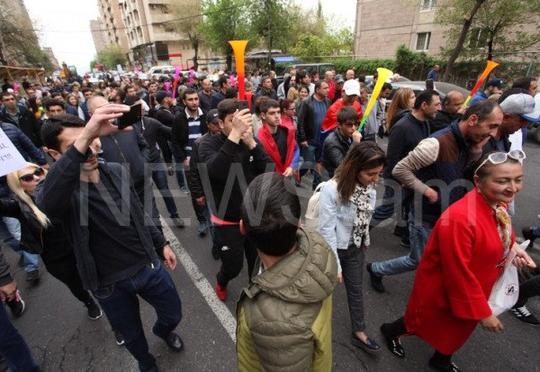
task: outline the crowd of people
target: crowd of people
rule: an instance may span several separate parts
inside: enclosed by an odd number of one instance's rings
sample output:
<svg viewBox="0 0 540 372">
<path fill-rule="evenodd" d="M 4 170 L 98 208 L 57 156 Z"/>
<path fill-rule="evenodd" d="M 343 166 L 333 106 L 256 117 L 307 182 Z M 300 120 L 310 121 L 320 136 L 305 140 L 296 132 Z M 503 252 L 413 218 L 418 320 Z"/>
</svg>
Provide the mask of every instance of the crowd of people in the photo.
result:
<svg viewBox="0 0 540 372">
<path fill-rule="evenodd" d="M 516 79 L 508 90 L 501 79 L 493 79 L 464 107 L 465 96 L 456 89 L 445 94 L 431 89 L 416 92 L 409 88 L 393 89 L 391 82 L 384 82 L 372 110 L 363 118 L 378 75 L 368 84 L 351 69 L 340 75 L 331 69 L 322 75 L 290 68 L 279 83 L 275 73 L 250 72 L 246 78 L 246 100 L 237 100 L 237 80 L 233 74 L 179 76 L 179 80 L 128 77 L 91 84 L 87 79 L 16 83 L 6 80 L 1 92 L 0 127 L 28 163 L 25 167 L 0 178 L 0 243 L 18 253 L 29 284 L 36 286 L 44 269 L 64 284 L 86 308 L 89 319 L 96 320 L 106 315 L 118 345 L 124 345 L 137 361 L 141 371 L 158 371 L 156 359 L 149 351 L 139 311 L 139 296 L 154 308 L 158 317 L 152 329 L 174 352 L 183 350 L 183 340 L 175 329 L 182 319 L 182 302 L 169 271 L 177 267 L 177 258 L 165 236 L 153 192 L 156 188 L 163 199 L 172 226 L 184 228 L 188 212 L 178 210 L 170 180 L 173 175 L 180 193 L 189 194 L 200 237 L 210 235 L 212 256 L 221 263 L 215 279 L 215 295 L 222 301 L 228 300 L 228 284 L 242 273 L 245 257 L 249 279 L 237 305 L 237 350 L 239 371 L 330 371 L 332 367 L 332 294 L 335 286 L 344 283 L 350 316 L 352 345 L 372 354 L 382 349 L 368 328 L 363 306 L 364 269 L 375 292 L 385 292 L 384 277 L 416 270 L 414 285 L 403 317 L 379 327 L 387 348 L 400 359 L 406 355 L 400 337 L 414 334 L 435 348 L 428 365 L 439 371 L 460 371 L 451 359 L 479 323 L 486 331 L 499 332 L 504 328 L 487 301 L 511 251 L 516 254 L 512 264 L 533 273 L 521 284 L 519 299 L 510 311 L 517 319 L 536 326 L 540 322 L 526 306 L 528 298 L 540 295 L 540 274 L 534 275 L 535 262 L 518 246 L 510 218 L 515 212 L 514 198 L 523 186 L 525 153 L 523 149 L 528 123 L 540 121 L 536 78 Z M 0 356 L 12 371 L 38 371 L 27 344 L 11 322 L 4 306 L 0 306 Z M 409 251 L 407 255 L 380 262 L 365 262 L 365 252 L 370 244 L 370 235 L 384 231 L 377 227 L 390 219 L 396 223 L 394 232 Z M 0 249 L 0 297 L 15 318 L 23 315 L 27 304 Z M 314 191 L 308 205 L 310 223 L 304 226 L 298 189 L 308 187 Z M 540 223 L 521 231 L 531 246 L 540 233 Z M 118 124 L 135 108 L 136 119 L 125 128 Z M 382 176 L 385 191 L 376 204 L 376 186 Z M 430 80 L 438 80 L 438 65 L 429 72 Z M 386 152 L 378 143 L 388 136 Z"/>
</svg>

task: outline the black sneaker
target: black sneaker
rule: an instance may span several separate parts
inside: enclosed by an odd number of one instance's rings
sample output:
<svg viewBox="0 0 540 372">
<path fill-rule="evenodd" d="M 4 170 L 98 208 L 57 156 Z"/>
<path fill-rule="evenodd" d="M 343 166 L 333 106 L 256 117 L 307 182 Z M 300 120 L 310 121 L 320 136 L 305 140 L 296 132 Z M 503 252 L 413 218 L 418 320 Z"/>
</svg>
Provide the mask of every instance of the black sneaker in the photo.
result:
<svg viewBox="0 0 540 372">
<path fill-rule="evenodd" d="M 118 346 L 122 346 L 126 343 L 125 342 L 123 335 L 119 332 L 115 330 L 114 329 L 114 334 L 116 343 Z"/>
<path fill-rule="evenodd" d="M 102 317 L 103 313 L 101 309 L 96 302 L 92 299 L 90 299 L 88 303 L 84 304 L 87 308 L 88 316 L 91 320 L 96 320 Z"/>
<path fill-rule="evenodd" d="M 387 324 L 383 324 L 382 326 L 381 324 L 380 330 L 386 342 L 386 344 L 391 353 L 400 358 L 405 358 L 405 352 L 399 337 L 392 338 L 388 333 L 387 328 Z"/>
<path fill-rule="evenodd" d="M 450 361 L 446 362 L 442 362 L 433 357 L 429 360 L 429 366 L 433 369 L 443 372 L 460 372 L 460 369 L 458 368 L 456 364 Z"/>
<path fill-rule="evenodd" d="M 528 310 L 526 306 L 520 306 L 522 307 L 517 307 L 513 308 L 510 310 L 513 315 L 518 319 L 526 323 L 537 326 L 540 325 L 540 321 Z"/>
<path fill-rule="evenodd" d="M 408 249 L 410 249 L 410 241 L 407 239 L 402 238 L 400 242 L 400 246 L 403 248 Z"/>
<path fill-rule="evenodd" d="M 20 296 L 19 292 L 17 291 L 17 298 L 11 301 L 6 301 L 6 303 L 10 309 L 13 316 L 13 317 L 17 318 L 21 316 L 24 312 L 25 310 L 25 303 Z"/>
<path fill-rule="evenodd" d="M 219 247 L 215 244 L 212 245 L 212 251 L 211 249 L 212 256 L 214 259 L 215 260 L 219 260 L 220 258 L 220 251 Z"/>
<path fill-rule="evenodd" d="M 29 282 L 33 285 L 39 284 L 40 276 L 39 270 L 34 270 L 26 273 L 26 281 Z"/>
<path fill-rule="evenodd" d="M 366 268 L 369 274 L 370 278 L 371 285 L 372 287 L 376 292 L 383 293 L 385 292 L 385 288 L 382 282 L 383 277 L 376 274 L 372 272 L 372 263 L 367 263 Z"/>
</svg>

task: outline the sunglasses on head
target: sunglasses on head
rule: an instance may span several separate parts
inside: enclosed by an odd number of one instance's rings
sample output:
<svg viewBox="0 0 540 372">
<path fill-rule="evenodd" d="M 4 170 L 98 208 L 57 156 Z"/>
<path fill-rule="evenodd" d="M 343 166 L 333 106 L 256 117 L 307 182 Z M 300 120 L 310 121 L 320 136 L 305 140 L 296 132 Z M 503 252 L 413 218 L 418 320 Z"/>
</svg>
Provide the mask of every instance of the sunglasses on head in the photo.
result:
<svg viewBox="0 0 540 372">
<path fill-rule="evenodd" d="M 18 178 L 22 181 L 27 182 L 33 181 L 34 177 L 39 177 L 43 175 L 44 174 L 44 170 L 41 168 L 37 168 L 33 173 L 24 175 Z"/>
<path fill-rule="evenodd" d="M 486 165 L 488 161 L 495 165 L 501 164 L 507 161 L 509 157 L 515 160 L 520 162 L 520 164 L 523 164 L 523 160 L 526 159 L 526 154 L 521 150 L 517 149 L 511 151 L 507 153 L 503 152 L 496 152 L 489 154 L 487 158 L 477 167 L 474 173 L 476 175 L 479 170 L 485 165 Z"/>
</svg>

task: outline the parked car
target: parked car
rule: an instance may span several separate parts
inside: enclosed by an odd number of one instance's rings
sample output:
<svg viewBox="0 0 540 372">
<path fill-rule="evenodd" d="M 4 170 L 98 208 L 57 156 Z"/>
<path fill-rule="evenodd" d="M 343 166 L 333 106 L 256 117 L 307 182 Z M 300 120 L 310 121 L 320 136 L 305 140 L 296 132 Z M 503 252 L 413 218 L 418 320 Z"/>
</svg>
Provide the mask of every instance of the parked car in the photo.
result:
<svg viewBox="0 0 540 372">
<path fill-rule="evenodd" d="M 426 89 L 426 85 L 425 81 L 415 81 L 401 80 L 396 82 L 392 82 L 392 92 L 388 100 L 390 101 L 394 93 L 400 88 L 411 88 L 417 94 Z M 455 90 L 461 92 L 467 98 L 469 91 L 459 86 L 450 83 L 442 82 L 434 82 L 434 89 L 441 95 L 441 100 L 444 99 L 449 92 Z"/>
<path fill-rule="evenodd" d="M 324 77 L 324 73 L 329 70 L 335 70 L 335 65 L 330 63 L 313 63 L 309 64 L 295 64 L 290 67 L 294 67 L 297 71 L 300 70 L 304 70 L 310 74 L 317 72 L 322 79 Z"/>
</svg>

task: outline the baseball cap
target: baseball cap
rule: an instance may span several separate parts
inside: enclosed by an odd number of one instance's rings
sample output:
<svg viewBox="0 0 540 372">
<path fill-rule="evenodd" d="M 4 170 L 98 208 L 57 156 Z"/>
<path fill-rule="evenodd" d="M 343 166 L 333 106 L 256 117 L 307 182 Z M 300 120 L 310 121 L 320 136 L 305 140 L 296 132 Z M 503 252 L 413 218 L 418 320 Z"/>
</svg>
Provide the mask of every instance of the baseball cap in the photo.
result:
<svg viewBox="0 0 540 372">
<path fill-rule="evenodd" d="M 540 122 L 540 94 L 536 94 L 534 98 L 535 102 L 535 104 L 533 112 L 522 115 L 523 118 L 531 122 Z"/>
<path fill-rule="evenodd" d="M 352 79 L 346 81 L 343 86 L 343 90 L 344 90 L 346 95 L 348 96 L 355 95 L 359 96 L 360 94 L 360 83 L 356 80 Z"/>
<path fill-rule="evenodd" d="M 156 93 L 156 99 L 159 104 L 161 104 L 164 98 L 167 97 L 172 97 L 172 95 L 166 91 L 161 90 Z"/>
<path fill-rule="evenodd" d="M 502 88 L 503 84 L 503 81 L 500 79 L 492 79 L 487 82 L 486 87 L 488 87 L 493 86 L 498 88 Z"/>
<path fill-rule="evenodd" d="M 336 75 L 335 79 L 337 83 L 344 83 L 345 80 L 344 79 L 342 75 L 341 74 L 337 74 L 339 75 Z"/>
<path fill-rule="evenodd" d="M 509 95 L 503 102 L 501 102 L 500 106 L 504 113 L 510 115 L 519 115 L 526 120 L 531 121 L 540 121 L 540 113 L 536 112 L 536 116 L 534 115 L 535 109 L 535 98 L 528 94 L 522 93 Z"/>
<path fill-rule="evenodd" d="M 219 118 L 218 110 L 216 109 L 210 109 L 206 115 L 207 123 L 212 123 L 217 119 Z"/>
</svg>

